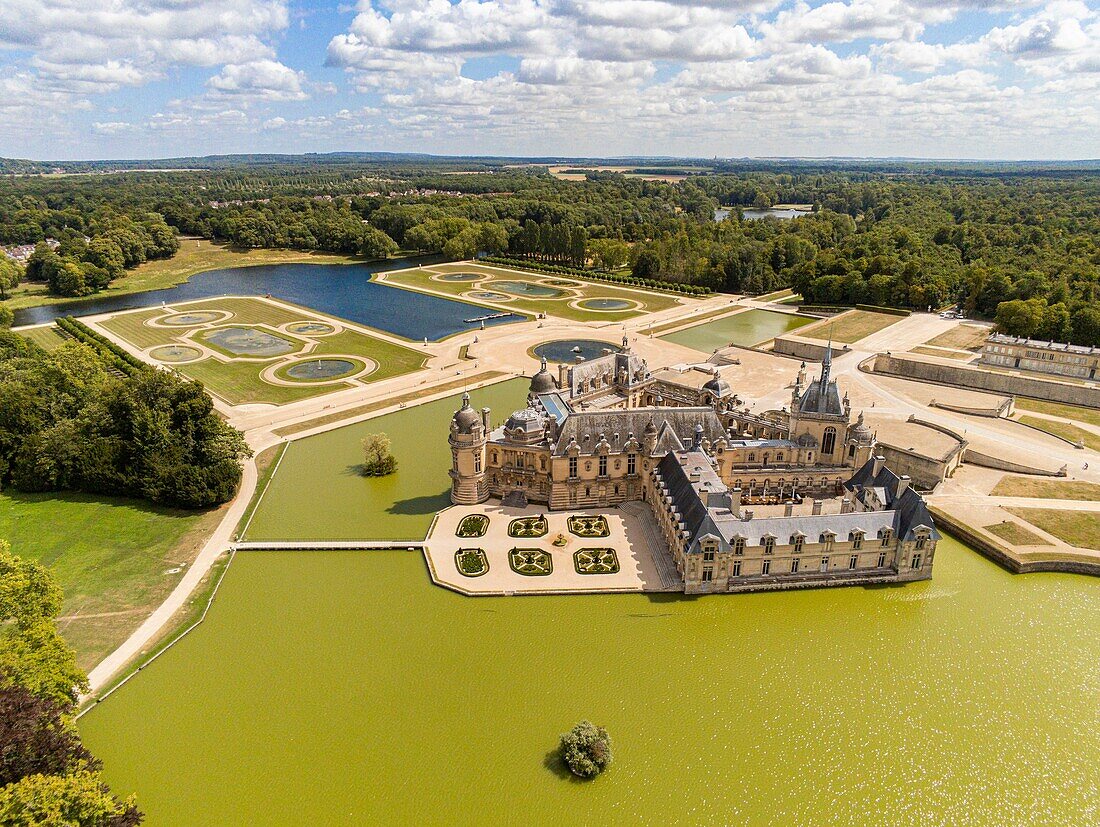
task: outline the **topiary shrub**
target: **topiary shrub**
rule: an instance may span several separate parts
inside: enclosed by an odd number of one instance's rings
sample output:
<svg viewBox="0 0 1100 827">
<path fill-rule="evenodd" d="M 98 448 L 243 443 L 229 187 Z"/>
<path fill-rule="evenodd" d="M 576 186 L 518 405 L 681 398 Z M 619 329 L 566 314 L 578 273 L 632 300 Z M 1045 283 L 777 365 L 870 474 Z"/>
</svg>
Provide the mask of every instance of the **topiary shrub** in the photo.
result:
<svg viewBox="0 0 1100 827">
<path fill-rule="evenodd" d="M 574 726 L 570 732 L 560 735 L 560 751 L 563 762 L 573 774 L 581 778 L 592 778 L 604 771 L 612 761 L 611 739 L 606 730 L 585 720 Z"/>
</svg>

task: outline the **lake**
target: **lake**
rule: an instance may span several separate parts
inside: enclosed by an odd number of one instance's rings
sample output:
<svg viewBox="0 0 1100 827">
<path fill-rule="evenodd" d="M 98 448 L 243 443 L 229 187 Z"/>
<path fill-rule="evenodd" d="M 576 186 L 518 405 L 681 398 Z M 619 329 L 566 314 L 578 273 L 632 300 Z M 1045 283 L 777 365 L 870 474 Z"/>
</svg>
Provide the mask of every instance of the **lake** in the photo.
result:
<svg viewBox="0 0 1100 827">
<path fill-rule="evenodd" d="M 1019 825 L 1095 823 L 1100 804 L 1100 578 L 1053 574 L 1013 576 L 953 540 L 941 542 L 933 581 L 902 586 L 692 598 L 633 595 L 467 598 L 430 585 L 422 556 L 408 552 L 239 552 L 205 624 L 79 721 L 85 744 L 105 762 L 105 776 L 119 794 L 136 793 L 150 825 L 543 824 Z M 610 729 L 616 763 L 590 784 L 564 777 L 551 757 L 559 734 L 586 716 Z"/>
<path fill-rule="evenodd" d="M 118 296 L 105 296 L 84 300 L 15 310 L 15 325 L 43 323 L 65 315 L 88 315 L 226 295 L 268 295 L 413 340 L 437 340 L 458 332 L 480 328 L 480 324 L 463 321 L 498 312 L 472 303 L 438 297 L 393 287 L 369 280 L 373 273 L 408 268 L 413 262 L 401 260 L 358 264 L 293 264 L 263 265 L 207 271 L 191 277 L 188 282 L 174 287 Z M 485 321 L 486 326 L 515 322 L 524 317 L 514 314 Z M 420 258 L 420 263 L 438 260 Z"/>
<path fill-rule="evenodd" d="M 659 337 L 707 353 L 731 345 L 752 346 L 815 321 L 810 317 L 755 308 L 664 335 Z"/>
</svg>

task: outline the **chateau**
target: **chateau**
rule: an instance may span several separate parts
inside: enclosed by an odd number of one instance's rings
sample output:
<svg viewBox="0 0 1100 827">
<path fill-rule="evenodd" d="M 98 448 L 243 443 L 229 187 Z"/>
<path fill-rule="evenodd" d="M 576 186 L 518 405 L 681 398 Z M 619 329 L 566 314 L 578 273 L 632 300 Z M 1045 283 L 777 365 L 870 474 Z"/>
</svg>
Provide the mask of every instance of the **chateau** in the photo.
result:
<svg viewBox="0 0 1100 827">
<path fill-rule="evenodd" d="M 624 338 L 621 351 L 560 367 L 555 379 L 544 361 L 530 383 L 527 407 L 511 414 L 502 427 L 492 428 L 489 409 L 473 410 L 466 395 L 450 426 L 452 502 L 468 506 L 498 497 L 505 505 L 545 504 L 552 510 L 605 507 L 636 501 L 649 503 L 688 592 L 732 591 L 929 578 L 938 537 L 921 495 L 874 456 L 875 437 L 860 415 L 852 422 L 850 403 L 831 376 L 831 351 L 827 350 L 818 379 L 807 382 L 804 362 L 794 382 L 789 409 L 750 414 L 715 365 L 652 372 Z"/>
</svg>

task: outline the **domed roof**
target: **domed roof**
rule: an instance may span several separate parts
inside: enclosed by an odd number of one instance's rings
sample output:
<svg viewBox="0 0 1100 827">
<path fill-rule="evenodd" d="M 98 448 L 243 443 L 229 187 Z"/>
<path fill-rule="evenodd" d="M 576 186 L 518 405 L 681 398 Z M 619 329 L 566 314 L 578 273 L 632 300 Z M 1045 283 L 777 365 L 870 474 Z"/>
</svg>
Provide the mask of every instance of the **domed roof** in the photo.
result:
<svg viewBox="0 0 1100 827">
<path fill-rule="evenodd" d="M 476 426 L 482 422 L 477 412 L 473 410 L 469 403 L 470 398 L 468 393 L 464 392 L 462 398 L 462 407 L 453 415 L 453 423 L 459 434 L 470 434 Z"/>
<path fill-rule="evenodd" d="M 850 429 L 850 437 L 860 442 L 870 442 L 873 438 L 871 430 L 865 423 L 863 411 L 861 411 L 854 426 Z"/>
<path fill-rule="evenodd" d="M 532 394 L 550 393 L 557 390 L 557 384 L 547 367 L 547 359 L 543 357 L 541 363 L 541 367 L 539 371 L 533 375 L 530 384 L 529 392 Z"/>
<path fill-rule="evenodd" d="M 515 411 L 508 419 L 505 426 L 506 431 L 514 431 L 518 430 L 527 433 L 531 433 L 540 432 L 543 427 L 543 418 L 538 412 L 530 408 Z"/>
<path fill-rule="evenodd" d="M 645 434 L 657 434 L 657 428 L 653 420 L 651 418 L 645 426 L 644 431 Z"/>
<path fill-rule="evenodd" d="M 799 446 L 804 447 L 818 447 L 818 440 L 811 434 L 807 432 L 799 436 L 796 441 Z"/>
<path fill-rule="evenodd" d="M 703 389 L 710 392 L 719 397 L 725 396 L 731 392 L 731 386 L 722 378 L 718 368 L 716 367 L 712 378 L 703 385 Z"/>
</svg>

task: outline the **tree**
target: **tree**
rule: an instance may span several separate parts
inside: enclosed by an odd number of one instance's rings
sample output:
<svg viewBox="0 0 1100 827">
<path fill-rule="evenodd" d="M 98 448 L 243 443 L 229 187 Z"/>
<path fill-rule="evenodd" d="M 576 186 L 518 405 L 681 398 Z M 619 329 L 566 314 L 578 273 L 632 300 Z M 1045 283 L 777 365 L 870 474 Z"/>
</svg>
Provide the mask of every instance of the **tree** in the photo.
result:
<svg viewBox="0 0 1100 827">
<path fill-rule="evenodd" d="M 1016 300 L 1001 302 L 996 307 L 996 321 L 998 329 L 1004 333 L 1015 336 L 1032 337 L 1039 329 L 1043 322 L 1046 309 L 1046 301 L 1036 298 L 1025 300 Z"/>
<path fill-rule="evenodd" d="M 615 270 L 625 265 L 629 256 L 629 247 L 625 242 L 615 239 L 595 239 L 588 242 L 588 253 L 592 258 L 597 267 L 609 271 Z"/>
<path fill-rule="evenodd" d="M 635 261 L 632 270 L 633 275 L 640 278 L 652 278 L 658 276 L 661 271 L 661 260 L 655 251 L 649 249 L 641 251 Z"/>
<path fill-rule="evenodd" d="M 75 730 L 65 719 L 72 711 L 72 704 L 63 706 L 53 701 L 36 695 L 24 687 L 13 684 L 0 685 L 0 787 L 14 783 L 27 776 L 35 774 L 64 774 L 80 762 L 98 768 L 97 762 L 80 742 Z"/>
<path fill-rule="evenodd" d="M 1074 343 L 1091 346 L 1100 346 L 1100 308 L 1093 306 L 1086 306 L 1075 312 L 1072 317 L 1072 327 Z"/>
<path fill-rule="evenodd" d="M 560 753 L 563 761 L 573 774 L 582 778 L 592 778 L 604 771 L 612 761 L 612 749 L 611 740 L 606 730 L 585 720 L 574 726 L 570 732 L 560 735 Z"/>
<path fill-rule="evenodd" d="M 121 801 L 113 796 L 97 773 L 85 768 L 76 770 L 66 775 L 31 775 L 0 790 L 0 823 L 13 827 L 131 827 L 141 823 L 143 819 L 133 800 Z"/>
<path fill-rule="evenodd" d="M 0 330 L 10 328 L 14 321 L 14 313 L 10 308 L 5 305 L 0 305 Z"/>
<path fill-rule="evenodd" d="M 0 300 L 6 300 L 8 297 L 8 292 L 18 286 L 22 278 L 23 274 L 22 269 L 13 261 L 0 254 Z"/>
<path fill-rule="evenodd" d="M 362 473 L 366 476 L 384 476 L 394 473 L 397 468 L 397 461 L 391 452 L 391 442 L 385 433 L 373 433 L 366 436 L 362 441 L 362 447 L 364 454 L 364 461 L 362 467 Z"/>
</svg>

